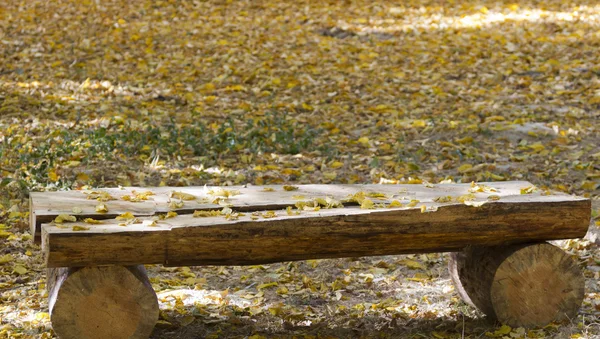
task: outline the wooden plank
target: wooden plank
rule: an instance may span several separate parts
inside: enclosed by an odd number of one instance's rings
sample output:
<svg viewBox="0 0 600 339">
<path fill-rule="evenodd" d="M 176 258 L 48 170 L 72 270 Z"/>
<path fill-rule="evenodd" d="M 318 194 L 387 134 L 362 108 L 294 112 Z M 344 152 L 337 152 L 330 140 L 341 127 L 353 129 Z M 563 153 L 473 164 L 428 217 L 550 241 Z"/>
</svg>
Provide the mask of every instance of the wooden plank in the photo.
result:
<svg viewBox="0 0 600 339">
<path fill-rule="evenodd" d="M 102 225 L 89 225 L 79 222 L 60 225 L 44 224 L 42 245 L 48 267 L 103 265 L 163 264 L 172 266 L 187 265 L 242 265 L 306 259 L 430 252 L 457 251 L 468 245 L 495 245 L 581 237 L 586 234 L 591 214 L 590 200 L 564 195 L 520 194 L 521 184 L 496 185 L 501 200 L 491 202 L 487 198 L 491 193 L 476 193 L 477 201 L 486 201 L 482 207 L 475 207 L 456 202 L 446 203 L 434 202 L 435 198 L 449 192 L 460 194 L 468 189 L 467 185 L 450 185 L 425 189 L 419 185 L 417 194 L 398 198 L 405 203 L 416 196 L 421 202 L 414 207 L 367 209 L 352 207 L 303 211 L 298 215 L 290 215 L 284 210 L 276 211 L 274 219 L 259 216 L 257 220 L 249 213 L 236 220 L 226 220 L 224 216 L 201 218 L 185 215 L 158 221 L 156 227 L 137 224 L 118 226 L 121 221 L 107 220 Z M 375 187 L 397 192 L 400 185 Z M 73 231 L 73 225 L 89 227 L 88 231 Z M 427 209 L 436 211 L 421 213 L 421 205 Z M 142 220 L 153 219 L 144 216 Z"/>
<path fill-rule="evenodd" d="M 91 217 L 98 219 L 110 219 L 128 211 L 137 216 L 148 216 L 173 210 L 180 214 L 191 213 L 196 210 L 205 210 L 219 208 L 226 204 L 238 210 L 279 209 L 294 205 L 299 200 L 308 200 L 320 197 L 329 196 L 339 201 L 358 192 L 376 192 L 386 194 L 386 199 L 373 199 L 376 201 L 388 203 L 392 200 L 407 197 L 425 201 L 441 196 L 456 196 L 467 194 L 471 184 L 443 184 L 426 187 L 422 185 L 386 185 L 369 184 L 365 185 L 300 185 L 296 191 L 285 191 L 283 185 L 214 187 L 164 187 L 148 188 L 130 187 L 75 191 L 43 192 L 30 192 L 30 221 L 31 233 L 39 239 L 42 223 L 49 223 L 60 214 L 71 214 L 82 218 Z M 531 186 L 530 182 L 520 181 L 507 182 L 479 183 L 499 189 L 497 195 L 504 197 L 518 195 L 521 188 Z M 97 192 L 104 192 L 115 199 L 103 202 L 109 211 L 105 213 L 96 213 L 96 206 L 101 202 L 87 198 L 95 196 Z M 212 203 L 220 196 L 209 193 L 223 189 L 230 191 L 239 191 L 238 195 L 232 196 L 218 204 Z M 145 201 L 133 202 L 122 200 L 126 196 L 133 196 L 148 191 L 154 193 Z M 180 192 L 193 195 L 196 199 L 192 201 L 179 201 L 168 196 L 174 192 Z M 172 201 L 183 202 L 182 207 L 168 206 Z M 76 214 L 72 210 L 76 207 L 82 210 Z M 561 194 L 561 198 L 568 199 L 568 195 Z M 300 195 L 305 199 L 297 199 Z M 270 188 L 274 191 L 264 191 Z"/>
</svg>

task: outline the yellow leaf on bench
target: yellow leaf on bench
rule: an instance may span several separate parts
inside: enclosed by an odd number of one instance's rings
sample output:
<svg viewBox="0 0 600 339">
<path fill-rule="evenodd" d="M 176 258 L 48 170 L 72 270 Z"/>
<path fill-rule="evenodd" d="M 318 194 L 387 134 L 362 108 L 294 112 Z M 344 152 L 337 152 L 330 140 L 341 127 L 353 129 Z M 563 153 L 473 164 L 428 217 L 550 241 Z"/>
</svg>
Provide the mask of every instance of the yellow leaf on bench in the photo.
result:
<svg viewBox="0 0 600 339">
<path fill-rule="evenodd" d="M 158 226 L 155 220 L 144 220 L 142 224 L 145 226 Z"/>
<path fill-rule="evenodd" d="M 367 196 L 372 198 L 381 199 L 385 199 L 387 198 L 385 194 L 384 193 L 376 192 L 371 192 L 367 193 Z"/>
<path fill-rule="evenodd" d="M 54 220 L 55 223 L 62 223 L 66 221 L 69 222 L 75 222 L 77 217 L 66 214 L 59 214 Z"/>
<path fill-rule="evenodd" d="M 402 203 L 401 202 L 397 200 L 393 200 L 388 206 L 388 208 L 402 207 Z"/>
<path fill-rule="evenodd" d="M 185 205 L 184 204 L 183 200 L 179 200 L 181 201 L 171 201 L 168 205 L 169 208 L 172 209 L 176 209 L 181 208 Z"/>
<path fill-rule="evenodd" d="M 409 204 L 408 203 L 406 207 L 414 207 L 421 201 L 419 200 L 413 199 L 414 200 L 411 200 Z"/>
<path fill-rule="evenodd" d="M 173 198 L 190 201 L 190 200 L 194 200 L 197 198 L 194 195 L 182 192 L 171 192 L 170 195 L 171 198 Z"/>
<path fill-rule="evenodd" d="M 523 194 L 530 194 L 536 191 L 537 191 L 537 187 L 533 185 L 531 186 L 530 186 L 523 188 L 520 189 L 520 193 Z"/>
<path fill-rule="evenodd" d="M 237 190 L 227 190 L 219 187 L 217 188 L 208 190 L 208 192 L 207 193 L 213 196 L 219 197 L 223 197 L 228 198 L 232 196 L 239 195 L 241 191 Z"/>
<path fill-rule="evenodd" d="M 453 202 L 452 201 L 452 196 L 448 196 L 443 196 L 437 197 L 433 199 L 434 202 L 443 203 Z"/>
<path fill-rule="evenodd" d="M 370 209 L 374 208 L 374 204 L 373 201 L 367 198 L 364 198 L 361 203 L 360 207 L 362 208 L 360 209 Z"/>
<path fill-rule="evenodd" d="M 115 218 L 117 220 L 125 220 L 134 219 L 135 217 L 131 212 L 127 212 L 120 215 Z"/>
<path fill-rule="evenodd" d="M 276 215 L 275 211 L 267 211 L 262 214 L 263 218 L 267 219 L 268 218 L 272 218 L 277 217 L 277 213 Z"/>
<path fill-rule="evenodd" d="M 193 212 L 193 217 L 210 217 L 219 216 L 221 213 L 221 211 L 217 210 L 197 210 Z"/>
</svg>

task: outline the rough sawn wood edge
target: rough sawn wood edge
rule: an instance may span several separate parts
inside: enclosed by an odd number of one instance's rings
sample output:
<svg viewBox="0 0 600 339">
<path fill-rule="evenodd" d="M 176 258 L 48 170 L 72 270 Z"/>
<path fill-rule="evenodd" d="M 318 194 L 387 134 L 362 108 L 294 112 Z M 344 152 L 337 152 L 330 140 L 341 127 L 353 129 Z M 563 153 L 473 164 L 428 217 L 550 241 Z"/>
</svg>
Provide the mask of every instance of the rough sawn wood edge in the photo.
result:
<svg viewBox="0 0 600 339">
<path fill-rule="evenodd" d="M 169 225 L 142 229 L 138 226 L 112 226 L 84 231 L 74 231 L 45 224 L 42 245 L 48 267 L 103 265 L 163 264 L 172 266 L 187 265 L 243 265 L 307 259 L 456 251 L 467 245 L 486 246 L 583 237 L 588 230 L 591 211 L 589 199 L 562 202 L 538 202 L 522 203 L 492 202 L 479 207 L 460 205 L 443 206 L 434 212 L 421 213 L 420 209 L 361 210 L 357 207 L 325 210 L 323 215 L 316 213 L 256 220 L 227 220 L 223 217 L 205 218 L 194 218 L 188 215 L 172 218 Z M 176 218 L 181 218 L 181 224 L 177 225 Z"/>
</svg>

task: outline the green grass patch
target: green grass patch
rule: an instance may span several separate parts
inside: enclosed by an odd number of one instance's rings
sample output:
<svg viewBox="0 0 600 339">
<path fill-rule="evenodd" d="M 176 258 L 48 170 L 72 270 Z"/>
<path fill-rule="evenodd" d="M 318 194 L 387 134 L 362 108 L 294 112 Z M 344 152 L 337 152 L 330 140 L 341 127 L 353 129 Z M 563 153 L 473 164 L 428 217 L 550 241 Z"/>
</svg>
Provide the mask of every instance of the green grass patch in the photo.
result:
<svg viewBox="0 0 600 339">
<path fill-rule="evenodd" d="M 142 124 L 134 124 L 120 121 L 105 127 L 95 127 L 83 126 L 70 129 L 62 129 L 51 127 L 37 128 L 24 135 L 17 129 L 9 129 L 5 131 L 4 142 L 0 143 L 0 156 L 5 163 L 20 164 L 23 177 L 32 183 L 47 182 L 49 169 L 59 166 L 68 166 L 73 164 L 84 165 L 107 161 L 129 161 L 143 163 L 158 155 L 163 159 L 202 157 L 208 161 L 208 165 L 217 164 L 220 159 L 248 153 L 262 153 L 295 154 L 317 150 L 330 154 L 329 145 L 316 145 L 315 140 L 323 131 L 318 127 L 299 123 L 281 113 L 271 113 L 261 117 L 242 122 L 229 119 L 219 124 L 206 124 L 201 121 L 197 121 L 190 124 L 178 124 L 173 121 L 161 124 L 146 122 Z"/>
</svg>

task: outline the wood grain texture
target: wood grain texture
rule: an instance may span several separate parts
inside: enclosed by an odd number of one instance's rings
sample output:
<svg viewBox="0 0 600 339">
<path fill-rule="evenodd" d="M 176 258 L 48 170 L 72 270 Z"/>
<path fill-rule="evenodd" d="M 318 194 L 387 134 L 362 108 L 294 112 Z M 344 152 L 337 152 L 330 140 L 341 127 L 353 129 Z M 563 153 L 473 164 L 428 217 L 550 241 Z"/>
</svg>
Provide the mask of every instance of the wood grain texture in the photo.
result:
<svg viewBox="0 0 600 339">
<path fill-rule="evenodd" d="M 49 310 L 54 331 L 60 339 L 99 339 L 112 338 L 116 339 L 137 338 L 148 338 L 151 333 L 158 318 L 159 309 L 156 295 L 147 277 L 143 266 L 109 266 L 103 267 L 68 268 L 48 268 Z"/>
<path fill-rule="evenodd" d="M 118 226 L 119 221 L 109 220 L 100 225 L 87 225 L 89 230 L 73 231 L 71 226 L 83 223 L 69 223 L 62 225 L 44 225 L 42 245 L 48 267 L 104 265 L 163 264 L 172 266 L 185 265 L 243 265 L 307 259 L 431 252 L 457 251 L 468 245 L 496 245 L 581 237 L 585 235 L 591 213 L 589 200 L 569 198 L 562 201 L 552 196 L 544 197 L 540 196 L 530 201 L 510 201 L 506 199 L 487 203 L 480 207 L 473 207 L 462 204 L 437 204 L 437 211 L 422 213 L 419 208 L 402 208 L 366 210 L 355 207 L 324 209 L 316 212 L 302 211 L 300 215 L 289 215 L 284 211 L 276 211 L 277 217 L 252 220 L 249 213 L 236 220 L 227 220 L 222 216 L 201 218 L 185 215 L 159 221 L 156 227 L 140 225 Z M 436 203 L 424 203 L 429 206 Z"/>
<path fill-rule="evenodd" d="M 376 192 L 385 194 L 384 199 L 372 199 L 376 202 L 388 203 L 394 200 L 418 199 L 422 202 L 432 203 L 436 197 L 447 196 L 457 197 L 468 193 L 471 184 L 441 184 L 428 187 L 421 185 L 370 185 L 299 185 L 297 190 L 291 191 L 284 190 L 282 185 L 217 187 L 166 187 L 144 188 L 135 187 L 117 188 L 110 188 L 82 191 L 30 192 L 30 221 L 31 233 L 35 236 L 36 242 L 40 240 L 42 223 L 50 223 L 58 214 L 73 214 L 73 208 L 77 207 L 82 211 L 75 215 L 80 218 L 92 217 L 96 219 L 110 219 L 128 211 L 137 216 L 149 216 L 173 210 L 180 214 L 191 213 L 195 210 L 207 210 L 224 207 L 223 205 L 212 203 L 217 196 L 209 194 L 211 190 L 226 189 L 230 191 L 240 191 L 238 195 L 231 196 L 226 203 L 236 210 L 245 211 L 280 209 L 293 205 L 300 200 L 310 200 L 315 198 L 328 196 L 340 201 L 357 192 Z M 492 194 L 497 195 L 503 200 L 514 202 L 538 201 L 540 197 L 539 193 L 528 195 L 520 195 L 520 189 L 532 185 L 528 182 L 522 181 L 481 183 L 496 188 L 499 192 Z M 99 202 L 89 198 L 91 192 L 107 192 L 116 199 L 104 202 L 108 209 L 108 213 L 97 213 L 95 209 Z M 193 195 L 197 199 L 190 201 L 183 201 L 183 206 L 176 208 L 170 208 L 168 203 L 177 200 L 169 197 L 172 192 L 181 192 Z M 138 202 L 131 202 L 122 200 L 124 196 L 130 196 L 146 191 L 152 191 L 155 195 L 149 196 L 149 200 Z M 545 197 L 539 201 L 569 201 L 582 199 L 564 194 L 557 193 Z M 483 200 L 491 194 L 483 193 L 477 193 L 478 199 Z M 265 188 L 274 190 L 268 193 Z"/>
<path fill-rule="evenodd" d="M 559 322 L 571 319 L 576 316 L 584 297 L 584 278 L 576 260 L 560 249 L 547 243 L 536 243 L 490 247 L 469 247 L 460 253 L 453 253 L 449 262 L 450 273 L 457 291 L 466 302 L 478 308 L 490 317 L 512 327 L 525 327 L 529 328 L 542 327 L 552 322 Z"/>
</svg>

